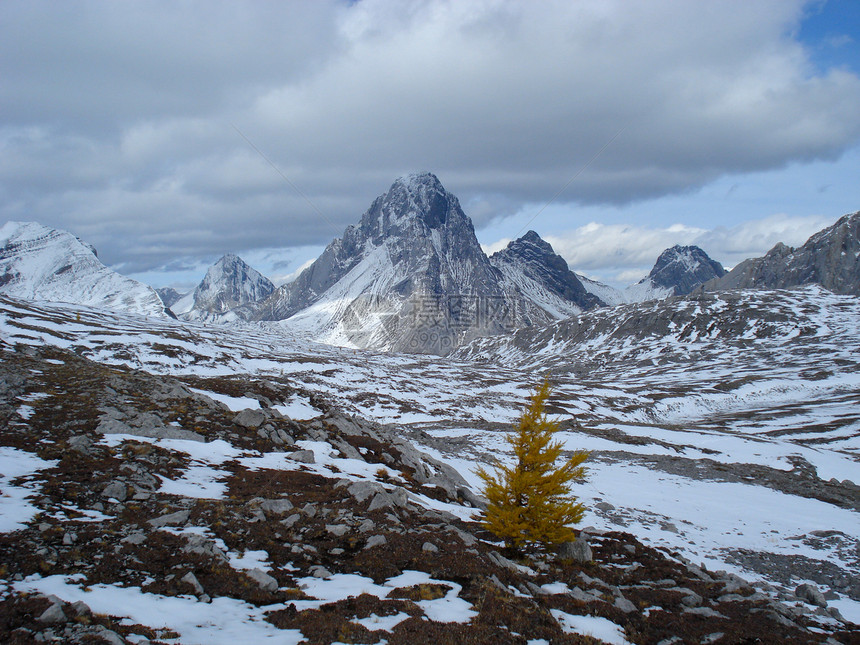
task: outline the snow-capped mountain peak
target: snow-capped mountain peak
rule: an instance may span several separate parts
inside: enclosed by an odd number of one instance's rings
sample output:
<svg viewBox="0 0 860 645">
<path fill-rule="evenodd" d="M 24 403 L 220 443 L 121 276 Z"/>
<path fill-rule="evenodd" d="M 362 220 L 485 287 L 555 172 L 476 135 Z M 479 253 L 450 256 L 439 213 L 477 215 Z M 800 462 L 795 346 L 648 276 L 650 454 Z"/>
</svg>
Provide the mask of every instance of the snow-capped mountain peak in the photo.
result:
<svg viewBox="0 0 860 645">
<path fill-rule="evenodd" d="M 509 243 L 508 247 L 490 256 L 490 262 L 503 273 L 511 291 L 521 294 L 524 304 L 529 308 L 528 317 L 532 323 L 545 322 L 574 315 L 601 303 L 599 298 L 588 292 L 576 275 L 570 270 L 565 260 L 555 252 L 550 244 L 544 240 L 534 231 L 530 230 L 520 238 Z"/>
<path fill-rule="evenodd" d="M 720 263 L 713 260 L 698 246 L 687 246 L 675 245 L 661 253 L 648 276 L 639 282 L 624 290 L 624 299 L 628 302 L 639 302 L 672 296 L 686 295 L 709 280 L 722 277 L 727 272 Z"/>
<path fill-rule="evenodd" d="M 144 284 L 116 273 L 100 262 L 93 247 L 68 232 L 44 226 L 35 222 L 21 222 L 9 221 L 0 230 L 0 292 L 15 297 L 30 300 L 74 303 L 117 311 L 156 316 L 166 315 L 163 303 L 154 289 Z"/>
<path fill-rule="evenodd" d="M 331 242 L 320 257 L 293 282 L 279 288 L 258 312 L 258 318 L 272 320 L 291 319 L 287 325 L 317 339 L 338 344 L 442 353 L 459 343 L 460 338 L 481 330 L 503 331 L 508 304 L 499 273 L 494 269 L 479 245 L 470 219 L 464 214 L 457 198 L 446 190 L 433 174 L 421 173 L 397 179 L 387 192 L 375 199 L 356 226 L 348 226 L 342 237 Z M 493 302 L 492 316 L 487 316 L 487 304 Z M 424 323 L 430 323 L 434 331 L 427 331 Z"/>
<path fill-rule="evenodd" d="M 418 217 L 430 228 L 439 228 L 447 220 L 449 195 L 436 176 L 428 172 L 411 174 L 396 180 L 386 195 L 389 208 L 384 211 L 386 215 L 393 215 L 396 220 L 406 217 Z"/>
<path fill-rule="evenodd" d="M 228 252 L 207 270 L 206 275 L 194 291 L 188 294 L 173 305 L 172 311 L 186 319 L 203 320 L 217 320 L 235 309 L 263 301 L 271 295 L 275 288 L 273 283 L 234 254 Z"/>
<path fill-rule="evenodd" d="M 699 246 L 686 246 L 676 245 L 662 252 L 648 276 L 654 285 L 672 290 L 674 295 L 685 295 L 691 293 L 694 288 L 711 279 L 724 275 L 726 271 L 719 262 L 712 260 Z"/>
</svg>

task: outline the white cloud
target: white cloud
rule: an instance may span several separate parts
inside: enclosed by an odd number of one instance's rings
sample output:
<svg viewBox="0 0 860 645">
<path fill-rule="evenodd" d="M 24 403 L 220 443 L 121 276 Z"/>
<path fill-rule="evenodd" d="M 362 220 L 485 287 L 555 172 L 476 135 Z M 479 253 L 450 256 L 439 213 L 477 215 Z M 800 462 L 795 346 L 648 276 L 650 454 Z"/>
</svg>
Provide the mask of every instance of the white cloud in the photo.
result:
<svg viewBox="0 0 860 645">
<path fill-rule="evenodd" d="M 487 244 L 481 244 L 482 249 L 487 256 L 491 255 L 506 248 L 512 240 L 509 238 L 503 238 L 493 243 Z"/>
</svg>

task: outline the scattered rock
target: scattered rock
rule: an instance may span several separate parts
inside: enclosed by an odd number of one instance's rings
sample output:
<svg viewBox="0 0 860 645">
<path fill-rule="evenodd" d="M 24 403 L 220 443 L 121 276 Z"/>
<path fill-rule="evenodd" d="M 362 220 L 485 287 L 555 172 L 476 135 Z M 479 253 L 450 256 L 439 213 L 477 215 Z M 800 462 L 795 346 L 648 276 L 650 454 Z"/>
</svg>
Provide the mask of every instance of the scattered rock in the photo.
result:
<svg viewBox="0 0 860 645">
<path fill-rule="evenodd" d="M 697 607 L 691 608 L 686 606 L 683 611 L 688 614 L 693 614 L 704 617 L 713 618 L 726 618 L 722 614 L 708 607 Z"/>
<path fill-rule="evenodd" d="M 69 605 L 68 609 L 75 617 L 88 616 L 92 614 L 91 608 L 87 604 L 82 601 L 77 601 Z"/>
<path fill-rule="evenodd" d="M 254 569 L 247 570 L 243 573 L 259 585 L 262 590 L 269 592 L 275 592 L 278 588 L 278 583 L 276 579 L 262 570 L 256 568 Z"/>
<path fill-rule="evenodd" d="M 499 566 L 505 568 L 509 569 L 513 571 L 518 571 L 519 569 L 518 565 L 495 551 L 490 551 L 485 555 L 493 562 Z"/>
<path fill-rule="evenodd" d="M 629 613 L 637 611 L 636 605 L 629 600 L 622 596 L 615 599 L 614 606 L 620 610 L 625 613 Z"/>
<path fill-rule="evenodd" d="M 795 595 L 802 600 L 814 605 L 825 608 L 827 607 L 827 601 L 819 590 L 815 586 L 808 584 L 800 584 L 795 590 Z"/>
<path fill-rule="evenodd" d="M 352 482 L 349 480 L 339 480 L 335 485 L 336 488 L 346 485 L 348 493 L 358 502 L 363 502 L 367 499 L 380 492 L 384 492 L 384 488 L 380 483 L 363 480 Z"/>
<path fill-rule="evenodd" d="M 67 617 L 63 610 L 61 602 L 55 602 L 42 613 L 38 616 L 36 620 L 45 624 L 57 624 L 67 622 Z"/>
<path fill-rule="evenodd" d="M 99 638 L 110 645 L 126 645 L 127 641 L 123 640 L 121 636 L 115 632 L 111 630 L 106 629 L 102 629 L 97 632 L 98 639 Z"/>
<path fill-rule="evenodd" d="M 297 462 L 311 464 L 315 463 L 315 456 L 313 450 L 298 450 L 290 453 L 286 456 L 290 459 Z"/>
<path fill-rule="evenodd" d="M 349 531 L 349 526 L 342 524 L 337 524 L 333 525 L 329 524 L 325 526 L 327 532 L 337 537 L 342 536 Z"/>
<path fill-rule="evenodd" d="M 368 511 L 372 511 L 381 509 L 400 508 L 407 508 L 409 504 L 408 500 L 408 496 L 405 490 L 400 488 L 390 491 L 381 491 L 376 494 L 368 507 Z"/>
<path fill-rule="evenodd" d="M 422 552 L 435 553 L 439 551 L 439 548 L 431 542 L 425 542 L 422 546 Z"/>
<path fill-rule="evenodd" d="M 382 535 L 373 535 L 368 539 L 364 548 L 367 549 L 383 545 L 387 543 L 387 538 Z"/>
<path fill-rule="evenodd" d="M 294 508 L 293 504 L 288 499 L 271 499 L 263 501 L 260 505 L 260 508 L 267 514 L 278 515 L 282 515 Z"/>
<path fill-rule="evenodd" d="M 196 577 L 193 572 L 187 572 L 180 580 L 181 582 L 185 582 L 193 588 L 195 595 L 199 596 L 204 594 L 204 589 Z"/>
<path fill-rule="evenodd" d="M 685 588 L 681 588 L 680 591 L 685 595 L 680 602 L 687 607 L 700 607 L 703 601 L 703 597 L 695 592 L 689 589 Z"/>
<path fill-rule="evenodd" d="M 262 409 L 245 409 L 234 416 L 233 420 L 236 424 L 249 429 L 256 429 L 262 425 L 267 421 L 267 415 Z"/>
<path fill-rule="evenodd" d="M 287 528 L 292 528 L 301 518 L 301 514 L 295 513 L 284 519 L 279 522 Z"/>
<path fill-rule="evenodd" d="M 331 578 L 332 574 L 329 570 L 324 567 L 320 565 L 317 565 L 310 567 L 309 571 L 310 571 L 312 576 L 317 578 L 326 579 Z"/>
<path fill-rule="evenodd" d="M 127 497 L 127 485 L 123 482 L 118 480 L 114 480 L 105 487 L 102 492 L 102 497 L 115 499 L 121 502 L 125 501 Z"/>
<path fill-rule="evenodd" d="M 158 528 L 166 526 L 174 526 L 184 524 L 189 520 L 190 513 L 187 509 L 179 511 L 148 520 L 148 524 L 154 528 Z"/>
<path fill-rule="evenodd" d="M 187 544 L 182 548 L 183 552 L 214 557 L 224 562 L 228 560 L 226 554 L 212 541 L 203 536 L 194 534 L 186 536 Z"/>
<path fill-rule="evenodd" d="M 571 542 L 565 542 L 559 548 L 557 552 L 559 558 L 563 560 L 569 560 L 577 562 L 588 562 L 593 560 L 593 553 L 590 547 L 586 541 L 581 538 Z"/>
<path fill-rule="evenodd" d="M 85 435 L 77 435 L 72 437 L 68 440 L 68 444 L 71 449 L 82 454 L 89 455 L 93 453 L 95 445 L 91 438 Z"/>
<path fill-rule="evenodd" d="M 570 593 L 571 597 L 579 602 L 583 602 L 588 603 L 593 602 L 600 599 L 599 596 L 600 595 L 596 596 L 591 593 L 587 593 L 577 586 L 574 586 Z"/>
<path fill-rule="evenodd" d="M 146 541 L 146 534 L 141 531 L 136 531 L 121 539 L 121 542 L 134 545 L 140 545 Z"/>
</svg>

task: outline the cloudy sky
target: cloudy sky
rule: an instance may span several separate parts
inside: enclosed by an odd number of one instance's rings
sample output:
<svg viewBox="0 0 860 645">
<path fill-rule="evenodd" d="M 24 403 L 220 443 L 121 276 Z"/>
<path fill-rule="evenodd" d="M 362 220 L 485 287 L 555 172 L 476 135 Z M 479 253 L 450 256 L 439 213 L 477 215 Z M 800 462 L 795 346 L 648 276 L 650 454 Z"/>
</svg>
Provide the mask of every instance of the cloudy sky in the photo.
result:
<svg viewBox="0 0 860 645">
<path fill-rule="evenodd" d="M 283 277 L 314 257 L 401 174 L 430 169 L 461 201 L 486 249 L 494 249 L 531 228 L 549 240 L 575 270 L 619 285 L 641 278 L 665 247 L 696 242 L 726 266 L 765 252 L 779 240 L 794 245 L 860 205 L 860 5 L 854 0 L 701 0 L 426 1 L 388 0 L 273 2 L 50 2 L 3 0 L 0 17 L 0 220 L 33 220 L 73 232 L 96 246 L 104 263 L 155 285 L 192 285 L 223 252 L 237 252 L 270 277 Z"/>
</svg>

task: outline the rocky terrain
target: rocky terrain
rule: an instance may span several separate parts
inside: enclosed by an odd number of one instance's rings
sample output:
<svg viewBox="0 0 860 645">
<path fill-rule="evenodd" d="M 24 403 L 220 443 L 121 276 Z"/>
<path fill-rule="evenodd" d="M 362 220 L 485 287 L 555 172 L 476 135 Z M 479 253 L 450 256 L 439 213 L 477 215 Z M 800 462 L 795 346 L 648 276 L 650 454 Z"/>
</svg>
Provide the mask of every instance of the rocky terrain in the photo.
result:
<svg viewBox="0 0 860 645">
<path fill-rule="evenodd" d="M 634 308 L 618 324 L 650 316 L 654 347 L 644 332 L 633 344 L 602 330 L 603 355 L 585 342 L 565 370 L 555 364 L 553 414 L 563 415 L 565 443 L 592 451 L 588 482 L 577 492 L 589 508 L 578 543 L 563 553 L 508 553 L 478 526 L 474 466 L 501 454 L 501 435 L 521 409 L 537 368 L 501 355 L 492 362 L 467 362 L 344 350 L 275 335 L 255 327 L 228 329 L 11 300 L 0 300 L 2 459 L 2 603 L 0 628 L 6 641 L 218 643 L 238 641 L 392 643 L 622 643 L 857 642 L 853 602 L 860 601 L 856 486 L 846 477 L 827 477 L 856 470 L 857 355 L 844 332 L 857 322 L 856 301 L 815 292 L 758 297 L 753 293 L 707 335 L 703 314 L 733 309 L 718 298 Z M 816 369 L 798 374 L 793 361 L 815 362 Z M 797 323 L 779 311 L 806 312 Z M 794 324 L 801 330 L 791 340 L 784 331 Z"/>
<path fill-rule="evenodd" d="M 455 470 L 419 452 L 391 429 L 341 412 L 324 399 L 311 396 L 303 420 L 292 420 L 277 409 L 301 391 L 292 379 L 264 380 L 247 375 L 180 379 L 95 363 L 68 350 L 3 345 L 2 367 L 2 459 L 25 473 L 4 477 L 4 531 L 0 539 L 3 578 L 0 629 L 5 642 L 212 643 L 235 641 L 390 643 L 500 643 L 849 642 L 857 634 L 812 586 L 798 587 L 796 597 L 780 601 L 776 588 L 696 566 L 676 553 L 647 547 L 627 533 L 586 529 L 567 552 L 507 554 L 473 521 L 478 500 Z"/>
</svg>

